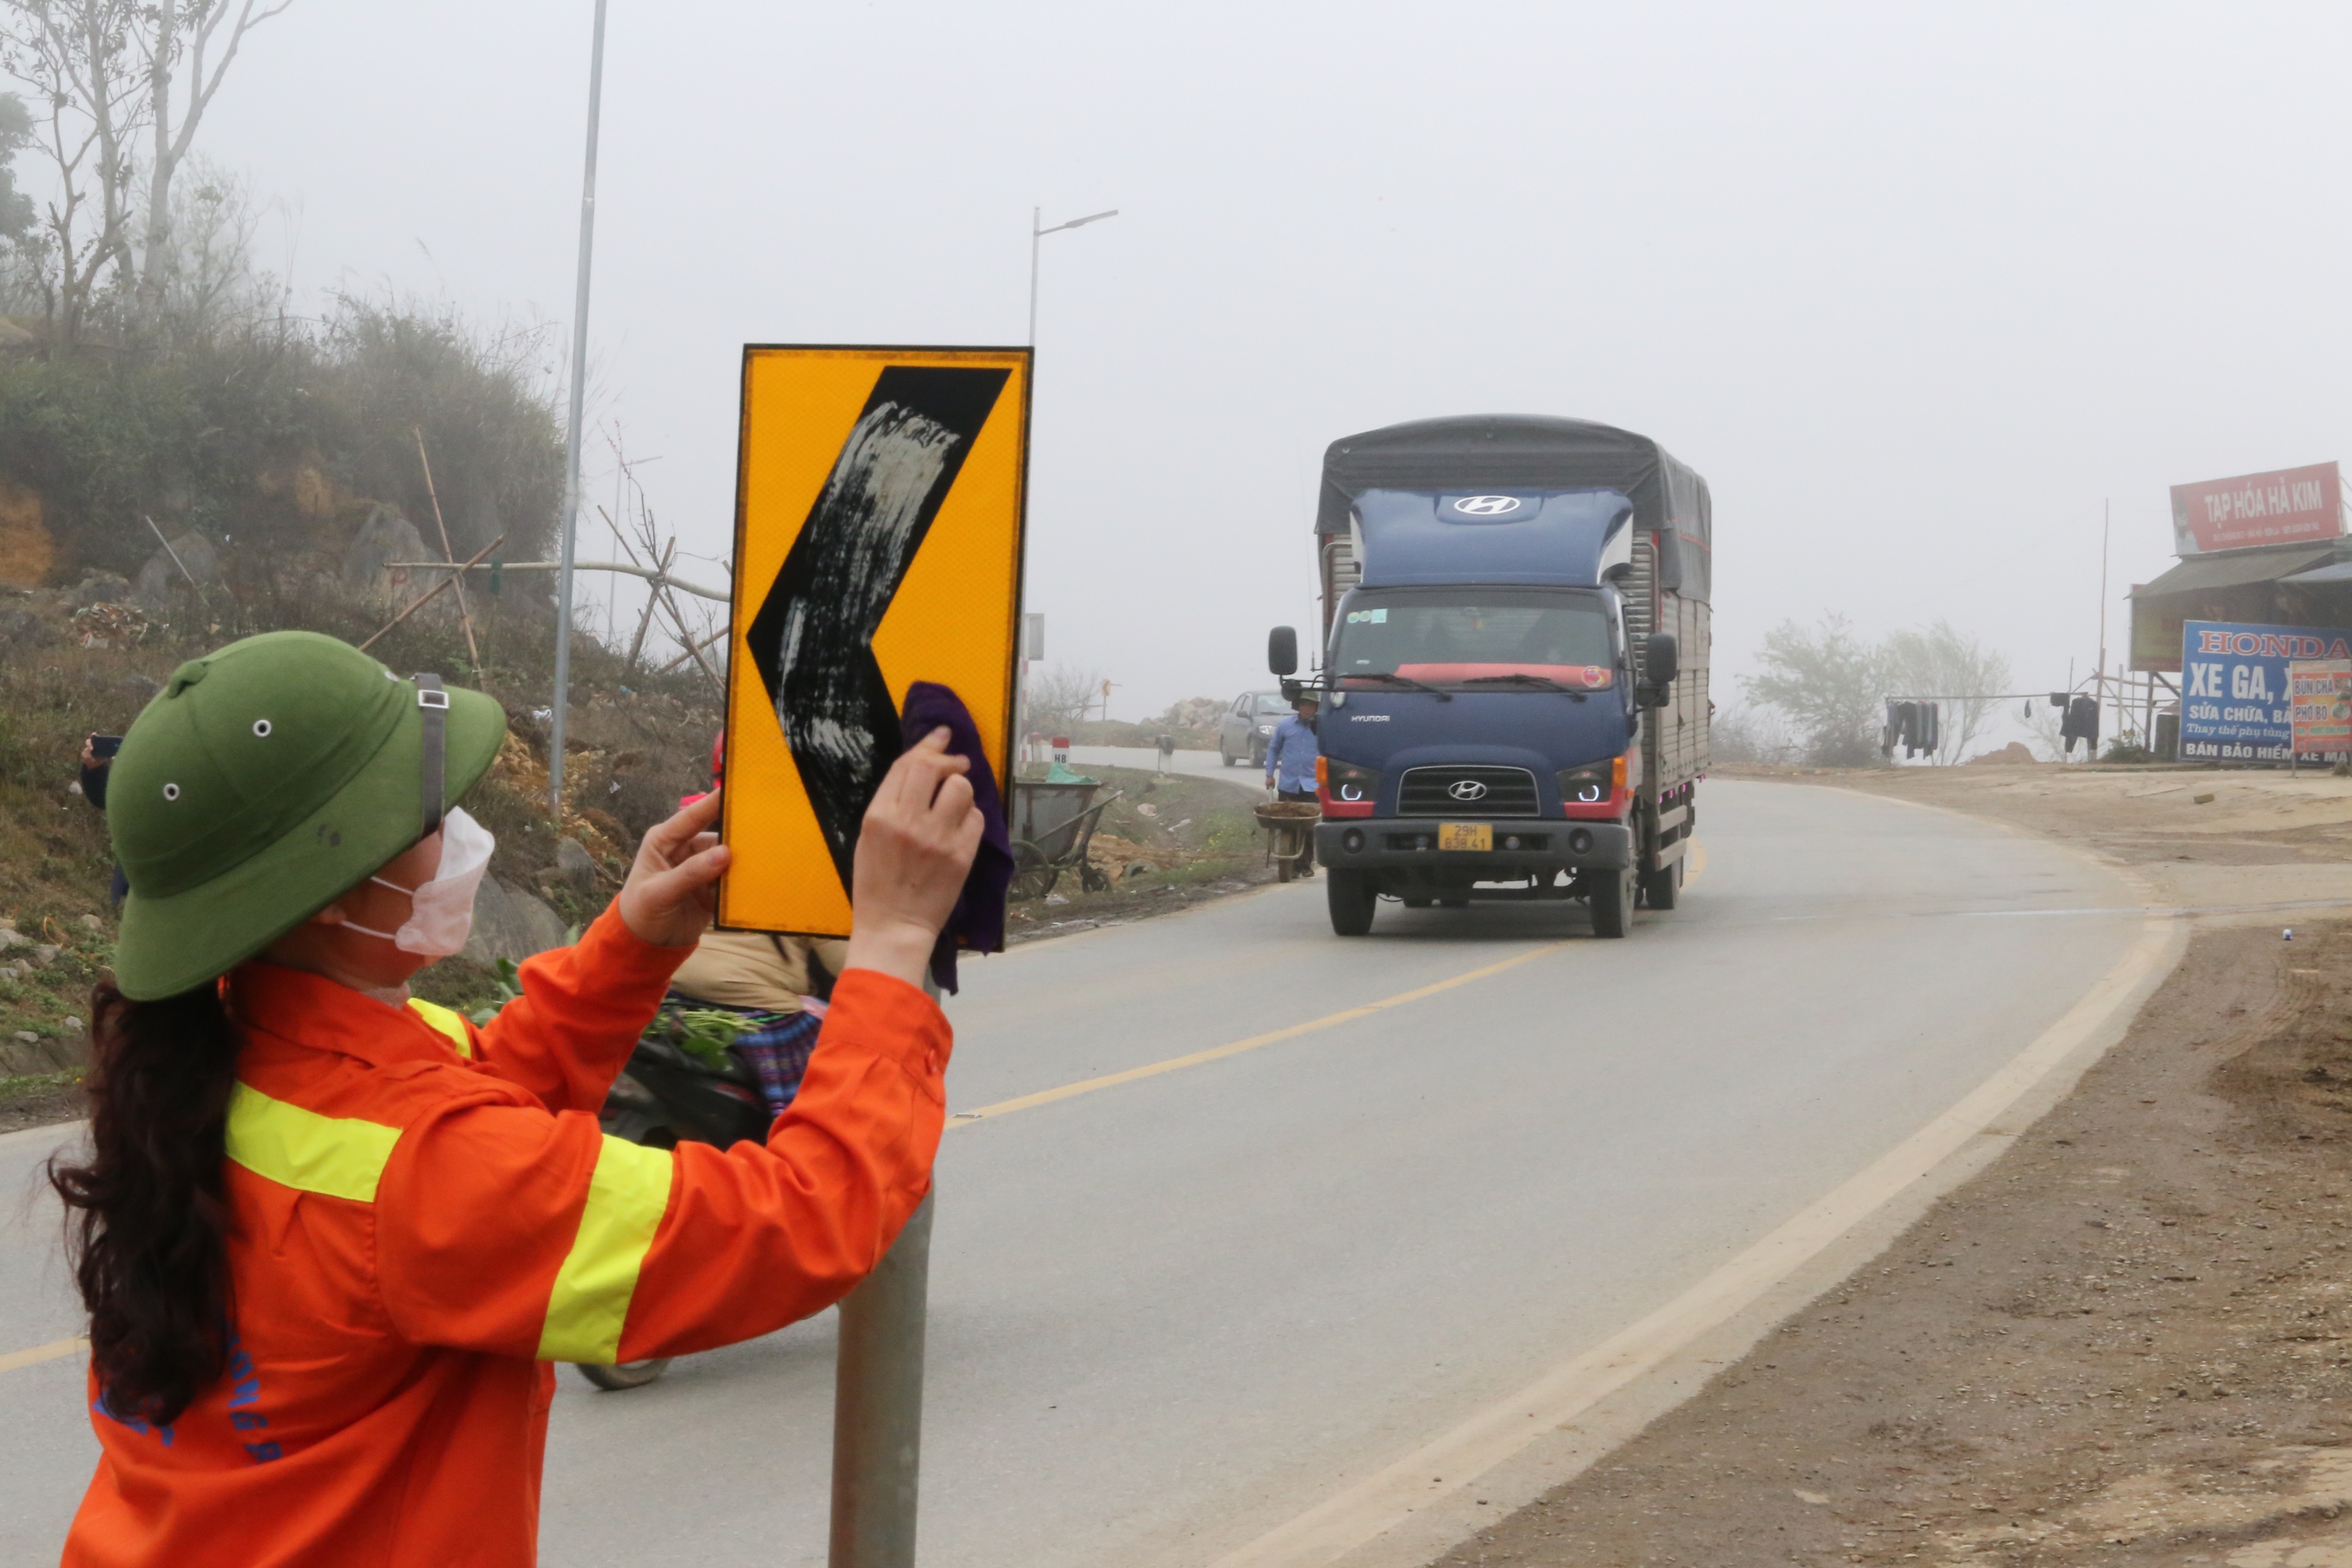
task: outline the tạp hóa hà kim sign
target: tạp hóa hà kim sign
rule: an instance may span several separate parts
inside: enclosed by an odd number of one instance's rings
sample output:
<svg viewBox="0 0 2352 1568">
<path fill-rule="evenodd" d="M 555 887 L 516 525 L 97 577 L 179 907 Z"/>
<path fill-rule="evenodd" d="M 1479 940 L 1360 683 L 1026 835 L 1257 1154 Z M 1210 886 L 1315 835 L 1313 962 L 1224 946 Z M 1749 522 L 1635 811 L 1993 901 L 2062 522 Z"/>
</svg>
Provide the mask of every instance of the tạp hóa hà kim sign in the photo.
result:
<svg viewBox="0 0 2352 1568">
<path fill-rule="evenodd" d="M 2289 668 L 2293 747 L 2297 755 L 2342 756 L 2352 753 L 2352 659 L 2290 661 Z"/>
<path fill-rule="evenodd" d="M 2352 632 L 2320 627 L 2188 621 L 2184 624 L 2179 748 L 2181 761 L 2288 761 L 2293 754 L 2293 717 L 2289 664 L 2301 660 L 2352 660 Z"/>
<path fill-rule="evenodd" d="M 2185 558 L 2210 552 L 2333 539 L 2344 534 L 2338 464 L 2328 463 L 2175 486 L 2171 490 L 2177 553 Z"/>
<path fill-rule="evenodd" d="M 722 835 L 734 857 L 718 892 L 720 926 L 834 937 L 849 933 L 853 855 L 865 807 L 902 746 L 899 716 L 910 685 L 925 680 L 954 689 L 971 715 L 1003 796 L 1010 802 L 1030 379 L 1029 350 L 751 345 L 744 354 Z"/>
</svg>

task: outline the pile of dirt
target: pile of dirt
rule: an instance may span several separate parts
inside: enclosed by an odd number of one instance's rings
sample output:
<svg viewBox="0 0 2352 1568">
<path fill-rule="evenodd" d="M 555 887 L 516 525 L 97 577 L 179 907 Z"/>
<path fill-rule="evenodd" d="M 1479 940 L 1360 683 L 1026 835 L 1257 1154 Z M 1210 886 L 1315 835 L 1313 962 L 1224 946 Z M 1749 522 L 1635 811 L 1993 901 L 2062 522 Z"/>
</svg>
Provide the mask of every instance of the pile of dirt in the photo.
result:
<svg viewBox="0 0 2352 1568">
<path fill-rule="evenodd" d="M 1137 844 L 1109 833 L 1096 833 L 1089 845 L 1089 859 L 1111 882 L 1117 883 L 1135 875 L 1168 871 L 1184 863 L 1186 852 L 1174 845 L 1157 848 Z"/>
</svg>

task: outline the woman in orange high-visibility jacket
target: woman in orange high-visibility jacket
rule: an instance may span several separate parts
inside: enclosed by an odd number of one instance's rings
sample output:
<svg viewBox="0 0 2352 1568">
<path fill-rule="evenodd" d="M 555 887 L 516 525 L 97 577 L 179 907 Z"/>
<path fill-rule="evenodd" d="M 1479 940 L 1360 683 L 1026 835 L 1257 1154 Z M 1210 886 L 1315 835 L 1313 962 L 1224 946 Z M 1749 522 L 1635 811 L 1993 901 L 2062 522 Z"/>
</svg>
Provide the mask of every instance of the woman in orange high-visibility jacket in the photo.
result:
<svg viewBox="0 0 2352 1568">
<path fill-rule="evenodd" d="M 408 976 L 462 942 L 489 837 L 453 806 L 495 754 L 504 724 L 489 699 L 393 673 L 333 638 L 269 633 L 184 665 L 127 735 L 111 780 L 108 823 L 130 883 L 114 983 L 98 993 L 90 1152 L 51 1174 L 74 1215 L 78 1280 L 91 1314 L 90 1406 L 103 1457 L 62 1551 L 68 1568 L 415 1568 L 532 1563 L 552 1360 L 615 1362 L 691 1351 L 763 1334 L 836 1301 L 876 1264 L 925 1192 L 941 1128 L 950 1030 L 918 984 L 981 831 L 968 787 L 941 733 L 898 760 L 867 814 L 854 860 L 855 936 L 802 1090 L 763 1145 L 650 1150 L 600 1134 L 595 1110 L 707 918 L 727 851 L 710 840 L 715 795 L 648 833 L 621 894 L 576 944 L 523 965 L 523 995 L 484 1028 L 405 996 Z"/>
</svg>

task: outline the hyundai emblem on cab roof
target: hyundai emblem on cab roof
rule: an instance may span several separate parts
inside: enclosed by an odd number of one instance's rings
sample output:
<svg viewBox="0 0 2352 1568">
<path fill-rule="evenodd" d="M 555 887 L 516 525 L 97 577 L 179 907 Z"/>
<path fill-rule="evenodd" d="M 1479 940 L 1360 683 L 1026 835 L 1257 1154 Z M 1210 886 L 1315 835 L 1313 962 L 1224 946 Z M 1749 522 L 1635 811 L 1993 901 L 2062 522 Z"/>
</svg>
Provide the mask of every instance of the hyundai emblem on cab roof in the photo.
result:
<svg viewBox="0 0 2352 1568">
<path fill-rule="evenodd" d="M 1460 499 L 1453 504 L 1456 511 L 1466 514 L 1489 516 L 1506 514 L 1517 510 L 1521 503 L 1519 498 L 1504 495 L 1478 495 Z"/>
</svg>

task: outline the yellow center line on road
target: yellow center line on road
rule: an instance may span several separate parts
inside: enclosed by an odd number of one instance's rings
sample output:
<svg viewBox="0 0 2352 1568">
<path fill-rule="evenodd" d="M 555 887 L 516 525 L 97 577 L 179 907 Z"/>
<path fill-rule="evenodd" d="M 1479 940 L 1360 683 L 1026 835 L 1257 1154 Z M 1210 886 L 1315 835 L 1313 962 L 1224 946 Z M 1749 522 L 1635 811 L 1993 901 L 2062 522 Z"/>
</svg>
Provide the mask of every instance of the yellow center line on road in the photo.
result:
<svg viewBox="0 0 2352 1568">
<path fill-rule="evenodd" d="M 1495 976 L 1571 944 L 1567 940 L 1545 943 L 1499 962 L 1391 997 L 1210 1049 L 1033 1093 L 952 1115 L 949 1128 L 1048 1104 L 1219 1060 L 1350 1022 Z M 1693 840 L 1683 883 L 1687 887 L 1707 866 L 1704 846 Z"/>
<path fill-rule="evenodd" d="M 1214 1048 L 1072 1083 L 955 1114 L 948 1124 L 952 1127 L 1052 1103 L 1223 1059 L 1371 1016 L 1490 977 L 1570 945 L 1568 940 L 1544 943 L 1507 959 L 1408 991 Z"/>
<path fill-rule="evenodd" d="M 0 1354 L 0 1373 L 85 1353 L 89 1349 L 89 1340 L 79 1337 L 54 1341 L 7 1354 Z"/>
</svg>

